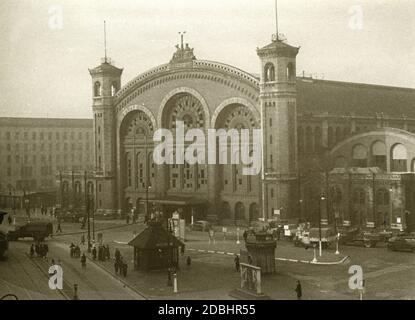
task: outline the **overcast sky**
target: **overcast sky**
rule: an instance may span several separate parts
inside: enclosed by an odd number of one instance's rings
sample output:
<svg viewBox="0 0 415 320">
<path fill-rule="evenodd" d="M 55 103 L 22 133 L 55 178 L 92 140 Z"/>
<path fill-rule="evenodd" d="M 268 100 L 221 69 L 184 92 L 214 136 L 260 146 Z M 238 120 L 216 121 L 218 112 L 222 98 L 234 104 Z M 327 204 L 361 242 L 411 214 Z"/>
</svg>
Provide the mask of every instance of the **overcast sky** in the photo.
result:
<svg viewBox="0 0 415 320">
<path fill-rule="evenodd" d="M 191 0 L 99 0 L 0 0 L 0 116 L 64 117 L 91 118 L 91 83 L 88 69 L 98 65 L 103 54 L 103 20 L 107 20 L 108 42 L 108 54 L 115 62 L 116 66 L 124 68 L 123 84 L 148 69 L 169 61 L 179 40 L 178 31 L 187 30 L 186 41 L 194 48 L 197 58 L 227 63 L 253 73 L 258 73 L 259 61 L 255 51 L 256 47 L 268 44 L 275 29 L 274 0 L 211 0 L 207 1 Z M 290 44 L 302 47 L 298 59 L 298 74 L 303 70 L 326 79 L 407 87 L 415 88 L 415 0 L 279 0 L 280 31 L 285 34 Z M 63 25 L 59 29 L 59 19 L 52 19 L 62 9 Z M 363 13 L 363 20 L 358 19 Z"/>
</svg>

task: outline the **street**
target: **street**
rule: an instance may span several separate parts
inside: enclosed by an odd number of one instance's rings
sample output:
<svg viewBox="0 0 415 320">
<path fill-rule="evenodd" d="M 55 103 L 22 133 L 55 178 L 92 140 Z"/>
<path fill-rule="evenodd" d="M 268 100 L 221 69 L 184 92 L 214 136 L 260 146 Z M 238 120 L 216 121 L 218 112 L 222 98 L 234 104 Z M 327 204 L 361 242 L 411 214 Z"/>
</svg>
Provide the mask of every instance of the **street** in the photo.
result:
<svg viewBox="0 0 415 320">
<path fill-rule="evenodd" d="M 240 278 L 234 267 L 234 256 L 244 249 L 243 238 L 239 245 L 232 237 L 225 238 L 218 233 L 215 243 L 209 244 L 207 232 L 187 232 L 186 251 L 180 258 L 179 283 L 179 292 L 175 295 L 172 288 L 166 285 L 167 277 L 166 272 L 154 272 L 146 274 L 133 270 L 132 248 L 125 244 L 144 228 L 144 225 L 127 225 L 122 221 L 97 222 L 97 232 L 102 233 L 104 243 L 110 246 L 112 259 L 104 262 L 88 259 L 86 270 L 82 270 L 79 259 L 69 258 L 69 243 L 80 243 L 81 233 L 85 233 L 78 224 L 64 223 L 62 229 L 70 234 L 56 235 L 47 241 L 49 248 L 49 260 L 60 261 L 64 271 L 64 295 L 49 289 L 46 274 L 49 265 L 40 258 L 29 259 L 27 255 L 31 241 L 27 239 L 10 243 L 9 259 L 0 263 L 1 293 L 14 292 L 22 299 L 72 299 L 74 283 L 79 285 L 79 299 L 118 299 L 122 300 L 137 299 L 232 299 L 228 294 L 239 286 Z M 273 299 L 291 300 L 296 298 L 294 290 L 296 280 L 302 281 L 304 300 L 359 299 L 359 292 L 351 290 L 348 284 L 350 276 L 349 271 L 350 266 L 355 265 L 362 267 L 366 284 L 364 299 L 415 299 L 415 257 L 414 253 L 392 252 L 383 247 L 369 249 L 361 247 L 345 246 L 340 247 L 340 255 L 334 255 L 334 248 L 323 251 L 323 257 L 317 257 L 319 262 L 324 263 L 331 261 L 329 265 L 312 264 L 313 250 L 295 247 L 290 241 L 279 241 L 276 253 L 277 274 L 262 277 L 263 292 Z M 127 278 L 118 278 L 113 269 L 113 255 L 115 248 L 119 249 L 129 266 Z M 80 248 L 90 258 L 86 245 Z M 186 265 L 186 257 L 191 257 L 191 266 Z"/>
</svg>

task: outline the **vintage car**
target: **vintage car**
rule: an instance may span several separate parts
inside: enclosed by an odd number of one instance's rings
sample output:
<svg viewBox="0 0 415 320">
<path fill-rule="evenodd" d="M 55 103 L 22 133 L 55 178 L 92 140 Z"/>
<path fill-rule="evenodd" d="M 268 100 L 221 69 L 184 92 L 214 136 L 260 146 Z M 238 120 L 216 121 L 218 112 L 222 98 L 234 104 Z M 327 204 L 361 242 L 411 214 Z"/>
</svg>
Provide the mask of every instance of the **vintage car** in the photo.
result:
<svg viewBox="0 0 415 320">
<path fill-rule="evenodd" d="M 331 244 L 336 242 L 337 240 L 337 234 L 336 234 L 334 229 L 330 227 L 321 227 L 321 237 L 322 247 L 324 248 L 328 248 Z M 311 245 L 318 245 L 320 240 L 320 228 L 311 228 L 309 232 L 309 240 Z"/>
<path fill-rule="evenodd" d="M 394 236 L 390 238 L 387 244 L 387 248 L 392 251 L 406 251 L 415 252 L 415 234 L 413 231 L 412 233 L 406 234 L 401 234 Z"/>
<path fill-rule="evenodd" d="M 4 257 L 6 255 L 8 248 L 8 239 L 6 231 L 2 226 L 3 219 L 6 214 L 8 213 L 0 211 L 0 259 Z"/>
<path fill-rule="evenodd" d="M 32 238 L 36 241 L 42 241 L 46 238 L 53 234 L 53 226 L 51 222 L 45 221 L 32 221 L 25 224 L 15 226 L 14 230 L 10 230 L 8 233 L 8 239 L 11 241 L 16 241 L 20 238 L 25 238 L 27 237 Z"/>
<path fill-rule="evenodd" d="M 61 212 L 57 215 L 57 219 L 60 219 L 61 222 L 65 222 L 80 223 L 84 219 L 85 215 L 85 214 L 80 212 L 72 209 L 67 211 Z"/>
<path fill-rule="evenodd" d="M 208 231 L 211 227 L 211 226 L 210 222 L 206 221 L 195 221 L 191 226 L 191 230 L 194 231 L 204 231 L 202 232 Z"/>
<path fill-rule="evenodd" d="M 362 245 L 367 248 L 372 248 L 376 247 L 377 243 L 382 242 L 382 237 L 377 233 L 373 231 L 365 231 L 360 229 L 356 227 L 352 228 L 343 228 L 342 227 L 338 228 L 339 238 L 339 243 L 343 245 Z"/>
</svg>

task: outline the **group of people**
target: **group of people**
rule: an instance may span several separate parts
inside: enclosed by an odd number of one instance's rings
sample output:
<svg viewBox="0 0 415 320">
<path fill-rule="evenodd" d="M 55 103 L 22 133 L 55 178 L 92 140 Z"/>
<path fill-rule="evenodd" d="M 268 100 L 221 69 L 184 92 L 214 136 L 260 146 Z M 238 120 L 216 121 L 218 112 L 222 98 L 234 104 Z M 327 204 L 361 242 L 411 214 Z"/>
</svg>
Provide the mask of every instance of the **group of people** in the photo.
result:
<svg viewBox="0 0 415 320">
<path fill-rule="evenodd" d="M 111 257 L 109 245 L 99 245 L 98 248 L 94 245 L 92 249 L 92 254 L 93 260 L 104 261 L 109 260 Z"/>
<path fill-rule="evenodd" d="M 70 257 L 73 258 L 80 258 L 81 254 L 81 250 L 79 246 L 80 245 L 76 245 L 73 243 L 71 243 L 70 248 Z"/>
<path fill-rule="evenodd" d="M 30 257 L 33 257 L 36 253 L 37 257 L 46 258 L 49 251 L 49 248 L 47 244 L 46 243 L 42 243 L 38 242 L 36 244 L 32 244 L 30 248 Z"/>
<path fill-rule="evenodd" d="M 115 272 L 117 275 L 119 274 L 126 278 L 127 275 L 128 265 L 124 260 L 119 250 L 117 248 L 115 251 L 115 261 L 114 266 Z"/>
</svg>

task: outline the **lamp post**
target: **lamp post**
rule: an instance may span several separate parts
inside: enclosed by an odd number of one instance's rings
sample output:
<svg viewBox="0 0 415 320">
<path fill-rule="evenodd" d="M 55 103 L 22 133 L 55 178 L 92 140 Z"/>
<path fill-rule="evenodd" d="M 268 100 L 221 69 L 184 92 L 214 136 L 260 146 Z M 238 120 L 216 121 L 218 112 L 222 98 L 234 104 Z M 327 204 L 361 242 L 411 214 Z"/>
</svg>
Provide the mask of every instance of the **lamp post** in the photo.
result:
<svg viewBox="0 0 415 320">
<path fill-rule="evenodd" d="M 392 186 L 389 190 L 390 194 L 389 195 L 390 211 L 389 220 L 389 226 L 391 226 L 393 219 L 392 221 L 393 217 L 393 200 L 392 196 L 393 190 Z M 385 230 L 386 228 L 386 223 L 385 225 Z"/>
<path fill-rule="evenodd" d="M 299 202 L 300 207 L 299 210 L 300 215 L 299 213 L 300 218 L 299 216 L 300 222 L 302 219 L 302 213 L 303 199 L 300 199 Z"/>
<path fill-rule="evenodd" d="M 146 221 L 149 221 L 150 217 L 149 210 L 149 191 L 151 188 L 152 187 L 147 184 L 146 189 Z"/>
<path fill-rule="evenodd" d="M 87 233 L 88 249 L 87 249 L 90 254 L 91 250 L 91 235 L 90 216 L 90 201 L 87 188 L 87 173 L 85 170 L 84 175 L 84 181 L 85 201 L 85 206 L 87 218 Z"/>
<path fill-rule="evenodd" d="M 325 200 L 325 196 L 323 195 L 322 194 L 319 200 L 319 255 L 321 258 L 322 254 L 322 237 L 321 214 L 321 202 Z"/>
<path fill-rule="evenodd" d="M 317 263 L 316 250 L 316 246 L 314 243 L 313 248 L 313 258 L 312 263 Z"/>
<path fill-rule="evenodd" d="M 338 255 L 340 254 L 339 249 L 339 245 L 340 233 L 337 234 L 336 250 L 335 254 Z"/>
</svg>

